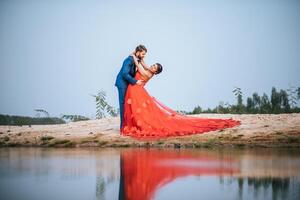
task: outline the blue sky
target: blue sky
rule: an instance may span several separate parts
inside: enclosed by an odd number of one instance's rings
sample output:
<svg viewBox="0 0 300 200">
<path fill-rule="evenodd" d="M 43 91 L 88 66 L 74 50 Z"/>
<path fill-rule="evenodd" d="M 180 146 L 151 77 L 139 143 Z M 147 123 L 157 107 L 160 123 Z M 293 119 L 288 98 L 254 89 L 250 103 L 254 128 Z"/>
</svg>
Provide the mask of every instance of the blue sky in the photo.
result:
<svg viewBox="0 0 300 200">
<path fill-rule="evenodd" d="M 286 89 L 290 86 L 300 86 L 300 0 L 250 0 L 170 1 L 148 1 L 80 0 L 0 0 L 0 89 L 1 95 L 0 114 L 35 116 L 35 109 L 43 109 L 48 111 L 52 117 L 62 114 L 77 114 L 93 117 L 96 109 L 94 99 L 91 95 L 102 89 L 107 92 L 108 103 L 118 108 L 118 96 L 114 81 L 123 61 L 134 49 L 139 44 L 144 44 L 148 49 L 146 63 L 160 62 L 164 68 L 162 73 L 152 79 L 146 87 L 149 93 L 166 105 L 176 110 L 191 110 L 198 105 L 204 108 L 217 106 L 220 101 L 231 103 L 235 102 L 232 91 L 235 86 L 241 87 L 245 97 L 257 91 L 261 96 L 264 92 L 270 95 L 272 85 L 279 89 Z"/>
</svg>

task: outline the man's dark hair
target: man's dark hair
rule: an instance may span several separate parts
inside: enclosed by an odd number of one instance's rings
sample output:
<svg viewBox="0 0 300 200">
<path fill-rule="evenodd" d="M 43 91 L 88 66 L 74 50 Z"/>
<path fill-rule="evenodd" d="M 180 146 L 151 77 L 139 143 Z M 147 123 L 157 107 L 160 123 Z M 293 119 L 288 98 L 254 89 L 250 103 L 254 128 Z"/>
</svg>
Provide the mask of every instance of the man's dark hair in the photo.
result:
<svg viewBox="0 0 300 200">
<path fill-rule="evenodd" d="M 138 45 L 135 50 L 135 52 L 142 51 L 148 52 L 147 51 L 147 50 L 145 46 L 143 45 Z"/>
<path fill-rule="evenodd" d="M 158 74 L 162 72 L 163 68 L 161 64 L 160 63 L 156 63 L 157 67 L 157 70 L 155 74 L 157 75 Z"/>
</svg>

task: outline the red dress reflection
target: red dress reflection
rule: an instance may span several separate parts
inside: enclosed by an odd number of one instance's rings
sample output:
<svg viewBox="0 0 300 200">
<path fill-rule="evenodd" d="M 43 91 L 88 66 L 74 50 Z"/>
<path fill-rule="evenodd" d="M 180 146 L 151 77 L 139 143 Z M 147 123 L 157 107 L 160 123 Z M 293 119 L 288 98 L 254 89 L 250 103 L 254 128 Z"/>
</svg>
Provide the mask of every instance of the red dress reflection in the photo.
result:
<svg viewBox="0 0 300 200">
<path fill-rule="evenodd" d="M 202 153 L 183 151 L 172 151 L 153 149 L 134 149 L 132 150 L 125 150 L 121 152 L 121 163 L 120 165 L 121 169 L 120 188 L 119 199 L 128 200 L 148 200 L 153 199 L 156 190 L 179 177 L 194 175 L 194 176 L 207 175 L 230 175 L 239 172 L 239 168 L 235 162 L 230 158 L 219 158 L 213 155 Z"/>
<path fill-rule="evenodd" d="M 125 95 L 124 114 L 123 126 L 121 128 L 121 135 L 131 136 L 137 138 L 160 138 L 172 136 L 176 136 L 196 134 L 228 128 L 241 124 L 239 120 L 227 119 L 201 118 L 183 115 L 169 108 L 150 95 L 143 86 L 129 84 Z M 137 70 L 135 78 L 147 81 Z"/>
</svg>

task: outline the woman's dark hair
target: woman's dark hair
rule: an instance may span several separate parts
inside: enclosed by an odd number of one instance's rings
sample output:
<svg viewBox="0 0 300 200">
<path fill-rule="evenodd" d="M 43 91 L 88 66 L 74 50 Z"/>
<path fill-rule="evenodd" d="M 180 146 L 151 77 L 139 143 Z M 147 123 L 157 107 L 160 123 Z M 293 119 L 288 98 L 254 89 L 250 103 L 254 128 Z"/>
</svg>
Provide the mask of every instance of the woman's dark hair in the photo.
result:
<svg viewBox="0 0 300 200">
<path fill-rule="evenodd" d="M 161 64 L 160 63 L 156 63 L 157 67 L 157 70 L 155 74 L 157 75 L 158 74 L 162 72 L 163 68 Z"/>
<path fill-rule="evenodd" d="M 138 45 L 135 50 L 135 52 L 142 51 L 148 52 L 147 51 L 147 50 L 145 46 L 143 45 Z"/>
</svg>

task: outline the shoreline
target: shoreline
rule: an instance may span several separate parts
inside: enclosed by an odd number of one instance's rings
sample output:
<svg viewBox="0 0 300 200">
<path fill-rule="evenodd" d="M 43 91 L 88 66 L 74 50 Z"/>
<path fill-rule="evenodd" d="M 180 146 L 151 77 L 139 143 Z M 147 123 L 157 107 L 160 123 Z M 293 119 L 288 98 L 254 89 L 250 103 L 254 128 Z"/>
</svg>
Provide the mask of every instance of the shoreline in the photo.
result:
<svg viewBox="0 0 300 200">
<path fill-rule="evenodd" d="M 224 147 L 235 147 L 239 148 L 250 147 L 248 148 L 256 147 L 273 148 L 273 147 L 296 148 L 300 148 L 300 113 L 278 114 L 206 114 L 191 115 L 206 118 L 222 118 L 226 119 L 230 118 L 241 121 L 241 125 L 230 128 L 219 130 L 184 136 L 179 136 L 153 140 L 140 140 L 132 138 L 128 136 L 121 136 L 119 132 L 119 117 L 111 117 L 102 119 L 74 122 L 70 122 L 66 124 L 40 125 L 4 126 L 0 126 L 0 147 L 71 147 L 75 148 L 88 147 L 124 147 L 167 148 L 201 148 Z"/>
</svg>

